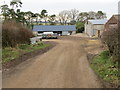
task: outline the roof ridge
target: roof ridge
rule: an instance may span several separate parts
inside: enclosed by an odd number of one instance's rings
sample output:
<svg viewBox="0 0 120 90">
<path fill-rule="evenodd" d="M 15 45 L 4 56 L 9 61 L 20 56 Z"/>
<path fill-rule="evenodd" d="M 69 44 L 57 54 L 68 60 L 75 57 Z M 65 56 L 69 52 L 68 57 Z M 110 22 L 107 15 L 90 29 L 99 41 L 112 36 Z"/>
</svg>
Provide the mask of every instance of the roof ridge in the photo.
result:
<svg viewBox="0 0 120 90">
<path fill-rule="evenodd" d="M 99 19 L 95 20 L 87 20 L 93 24 L 104 24 L 109 20 L 105 19 Z"/>
</svg>

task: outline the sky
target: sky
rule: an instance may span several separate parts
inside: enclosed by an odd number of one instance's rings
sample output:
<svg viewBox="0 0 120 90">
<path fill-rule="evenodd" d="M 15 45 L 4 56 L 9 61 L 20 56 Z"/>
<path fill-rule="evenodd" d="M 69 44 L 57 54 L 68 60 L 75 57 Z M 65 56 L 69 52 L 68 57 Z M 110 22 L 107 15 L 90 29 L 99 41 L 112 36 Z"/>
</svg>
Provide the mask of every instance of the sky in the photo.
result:
<svg viewBox="0 0 120 90">
<path fill-rule="evenodd" d="M 118 14 L 118 3 L 120 0 L 21 0 L 23 4 L 21 10 L 24 11 L 31 11 L 35 13 L 40 13 L 41 11 L 41 10 L 45 9 L 49 12 L 47 13 L 51 15 L 53 14 L 57 14 L 61 11 L 66 10 L 76 9 L 80 11 L 81 12 L 86 12 L 93 11 L 97 12 L 98 11 L 102 11 L 106 13 L 108 18 L 109 19 L 112 15 L 117 14 Z M 6 4 L 9 4 L 11 0 L 1 0 L 0 1 L 0 5 L 3 5 L 4 3 L 4 1 L 5 1 Z"/>
</svg>

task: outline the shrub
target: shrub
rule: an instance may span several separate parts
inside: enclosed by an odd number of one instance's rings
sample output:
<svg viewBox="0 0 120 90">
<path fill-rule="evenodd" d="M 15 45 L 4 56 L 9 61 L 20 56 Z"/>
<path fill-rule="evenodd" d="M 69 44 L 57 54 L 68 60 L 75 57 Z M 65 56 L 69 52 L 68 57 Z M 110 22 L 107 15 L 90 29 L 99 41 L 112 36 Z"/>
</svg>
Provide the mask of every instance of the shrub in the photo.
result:
<svg viewBox="0 0 120 90">
<path fill-rule="evenodd" d="M 119 40 L 120 36 L 120 30 L 118 29 L 113 29 L 115 30 L 112 29 L 108 31 L 104 31 L 102 37 L 102 42 L 107 45 L 108 48 L 111 56 L 112 56 L 113 60 L 114 62 L 115 60 L 115 62 L 119 60 L 120 50 L 119 51 L 120 47 L 120 38 Z"/>
<path fill-rule="evenodd" d="M 76 29 L 77 29 L 76 33 L 83 33 L 84 31 L 84 23 L 80 22 L 77 22 L 76 25 Z"/>
<path fill-rule="evenodd" d="M 32 32 L 24 27 L 23 26 L 21 23 L 17 23 L 16 21 L 12 20 L 6 20 L 8 21 L 4 21 L 2 28 L 2 46 L 5 47 L 9 47 L 7 46 L 14 47 L 15 47 L 19 44 L 26 44 L 30 43 L 30 39 L 29 38 L 33 37 L 33 36 Z"/>
</svg>

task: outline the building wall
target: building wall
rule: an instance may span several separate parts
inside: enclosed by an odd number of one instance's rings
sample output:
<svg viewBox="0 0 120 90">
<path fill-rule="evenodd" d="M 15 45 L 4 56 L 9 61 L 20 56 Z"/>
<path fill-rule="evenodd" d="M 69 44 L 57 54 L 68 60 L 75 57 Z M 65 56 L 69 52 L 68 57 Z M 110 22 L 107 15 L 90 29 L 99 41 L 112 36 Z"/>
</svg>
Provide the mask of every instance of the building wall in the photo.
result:
<svg viewBox="0 0 120 90">
<path fill-rule="evenodd" d="M 104 25 L 94 25 L 95 34 L 93 34 L 97 37 L 100 37 L 102 34 L 104 30 Z"/>
<path fill-rule="evenodd" d="M 89 35 L 90 37 L 95 36 L 100 36 L 101 35 L 104 29 L 104 25 L 93 25 L 92 23 L 88 22 L 86 22 L 85 25 L 85 33 Z M 99 33 L 100 35 L 98 35 Z"/>
<path fill-rule="evenodd" d="M 62 35 L 68 35 L 70 33 L 67 31 L 62 31 Z"/>
<path fill-rule="evenodd" d="M 72 35 L 77 33 L 76 32 L 76 31 L 72 31 Z"/>
<path fill-rule="evenodd" d="M 60 34 L 65 35 L 70 35 L 70 33 L 68 32 L 70 31 L 62 31 L 61 30 L 62 33 Z M 32 33 L 36 36 L 39 34 L 37 33 L 39 32 L 35 31 Z M 70 30 L 71 34 L 75 34 L 77 32 L 75 31 L 71 31 Z"/>
<path fill-rule="evenodd" d="M 39 34 L 37 33 L 39 32 L 35 31 L 32 33 L 36 36 Z"/>
<path fill-rule="evenodd" d="M 76 31 L 62 31 L 62 35 L 72 35 L 76 33 Z"/>
<path fill-rule="evenodd" d="M 93 24 L 89 22 L 86 22 L 85 25 L 85 33 L 89 35 L 91 37 L 92 37 L 94 32 L 93 29 Z"/>
<path fill-rule="evenodd" d="M 116 20 L 114 16 L 112 16 L 105 25 L 105 29 L 104 30 L 106 31 L 112 29 L 117 28 L 120 22 L 117 21 L 119 20 Z"/>
<path fill-rule="evenodd" d="M 94 25 L 93 29 L 98 30 L 104 30 L 104 25 Z"/>
<path fill-rule="evenodd" d="M 97 37 L 101 37 L 102 34 L 104 30 L 96 30 L 95 36 Z"/>
</svg>

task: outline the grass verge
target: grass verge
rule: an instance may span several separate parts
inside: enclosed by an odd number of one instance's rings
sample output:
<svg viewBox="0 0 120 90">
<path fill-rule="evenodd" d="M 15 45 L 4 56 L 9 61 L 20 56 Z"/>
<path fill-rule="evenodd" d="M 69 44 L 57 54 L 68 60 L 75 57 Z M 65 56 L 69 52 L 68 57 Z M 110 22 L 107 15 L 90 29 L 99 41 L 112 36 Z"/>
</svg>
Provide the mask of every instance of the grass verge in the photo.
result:
<svg viewBox="0 0 120 90">
<path fill-rule="evenodd" d="M 13 48 L 9 47 L 3 49 L 2 52 L 2 63 L 6 63 L 11 61 L 19 57 L 20 55 L 30 52 L 41 49 L 45 48 L 49 46 L 50 46 L 50 45 L 42 43 L 37 43 L 39 44 L 31 45 L 23 44 L 18 46 L 17 48 Z"/>
<path fill-rule="evenodd" d="M 112 59 L 109 55 L 109 51 L 105 51 L 100 54 L 94 57 L 92 62 L 91 65 L 91 66 L 96 73 L 104 80 L 113 84 L 118 85 L 119 80 L 118 77 L 119 72 L 118 67 L 118 61 L 117 63 L 113 63 Z"/>
</svg>

